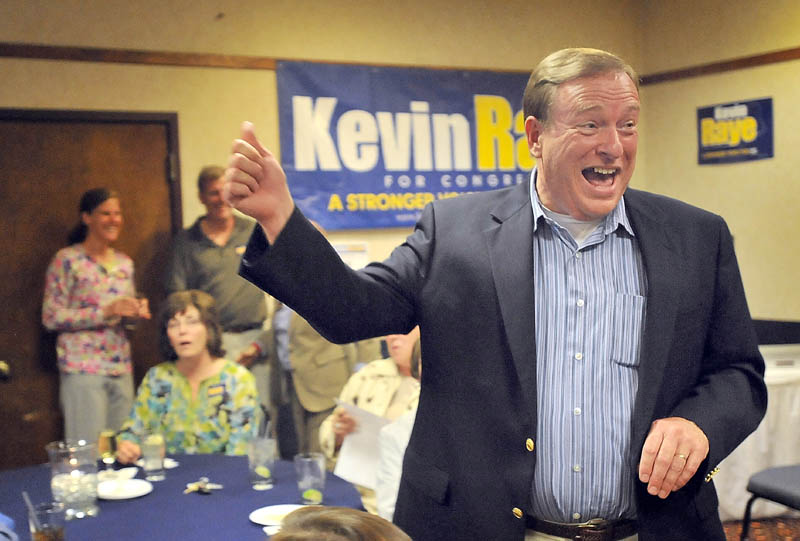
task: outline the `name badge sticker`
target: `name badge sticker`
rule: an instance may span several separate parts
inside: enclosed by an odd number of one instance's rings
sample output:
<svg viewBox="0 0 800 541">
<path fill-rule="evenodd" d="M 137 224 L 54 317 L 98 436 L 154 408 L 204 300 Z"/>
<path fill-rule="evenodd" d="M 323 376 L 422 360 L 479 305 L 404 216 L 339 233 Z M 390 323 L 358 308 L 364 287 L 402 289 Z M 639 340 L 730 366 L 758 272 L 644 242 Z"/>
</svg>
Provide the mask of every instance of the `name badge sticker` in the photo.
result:
<svg viewBox="0 0 800 541">
<path fill-rule="evenodd" d="M 224 383 L 221 383 L 210 386 L 208 389 L 207 394 L 208 397 L 223 396 L 225 393 L 226 388 Z"/>
</svg>

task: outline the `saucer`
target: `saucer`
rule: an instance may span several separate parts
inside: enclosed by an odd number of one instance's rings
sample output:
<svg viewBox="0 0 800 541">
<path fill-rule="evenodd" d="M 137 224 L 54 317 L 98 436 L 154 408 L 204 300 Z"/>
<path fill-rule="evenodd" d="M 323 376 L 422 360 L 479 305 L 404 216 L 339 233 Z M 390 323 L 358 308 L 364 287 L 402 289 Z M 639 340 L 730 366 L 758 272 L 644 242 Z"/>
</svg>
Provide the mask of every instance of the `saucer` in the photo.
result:
<svg viewBox="0 0 800 541">
<path fill-rule="evenodd" d="M 98 498 L 108 500 L 118 500 L 136 498 L 148 494 L 153 490 L 153 486 L 149 481 L 141 479 L 123 479 L 121 480 L 109 480 L 98 482 L 97 491 Z"/>
<path fill-rule="evenodd" d="M 304 506 L 299 504 L 282 504 L 278 505 L 272 505 L 256 509 L 250 513 L 249 518 L 252 522 L 265 526 L 279 526 L 284 517 L 293 511 Z"/>
<path fill-rule="evenodd" d="M 280 530 L 280 526 L 265 526 L 264 525 L 263 530 L 266 535 L 271 536 L 277 534 Z"/>
<path fill-rule="evenodd" d="M 138 467 L 128 467 L 115 470 L 100 470 L 98 473 L 98 478 L 100 481 L 111 480 L 125 480 L 134 478 L 138 471 Z"/>
</svg>

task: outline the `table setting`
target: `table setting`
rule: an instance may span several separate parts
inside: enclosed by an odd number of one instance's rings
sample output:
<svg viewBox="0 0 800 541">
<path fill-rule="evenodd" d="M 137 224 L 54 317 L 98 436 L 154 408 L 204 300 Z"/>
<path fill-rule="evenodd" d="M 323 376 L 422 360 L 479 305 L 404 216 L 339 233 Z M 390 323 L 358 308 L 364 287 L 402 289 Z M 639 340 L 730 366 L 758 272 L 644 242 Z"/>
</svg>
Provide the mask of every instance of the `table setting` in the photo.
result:
<svg viewBox="0 0 800 541">
<path fill-rule="evenodd" d="M 165 456 L 160 471 L 153 480 L 152 473 L 137 465 L 120 465 L 101 462 L 94 444 L 86 444 L 91 450 L 82 447 L 66 450 L 62 441 L 60 457 L 46 464 L 0 472 L 0 511 L 14 519 L 16 531 L 24 538 L 30 519 L 29 508 L 23 500 L 22 491 L 28 492 L 32 507 L 44 502 L 64 506 L 65 519 L 60 540 L 107 539 L 145 540 L 174 539 L 216 540 L 220 539 L 263 540 L 276 533 L 283 517 L 295 509 L 311 503 L 361 508 L 360 496 L 353 485 L 324 470 L 324 458 L 306 456 L 294 461 L 277 459 L 273 450 L 261 456 L 192 455 L 188 454 Z M 69 479 L 71 486 L 58 488 L 61 479 Z"/>
</svg>

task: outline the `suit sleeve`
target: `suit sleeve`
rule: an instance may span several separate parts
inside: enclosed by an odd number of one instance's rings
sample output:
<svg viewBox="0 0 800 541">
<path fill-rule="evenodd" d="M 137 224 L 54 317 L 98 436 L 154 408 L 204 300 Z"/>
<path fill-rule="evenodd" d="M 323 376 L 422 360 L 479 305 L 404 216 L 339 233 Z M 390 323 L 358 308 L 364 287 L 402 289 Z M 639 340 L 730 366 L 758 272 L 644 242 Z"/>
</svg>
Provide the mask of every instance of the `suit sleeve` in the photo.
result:
<svg viewBox="0 0 800 541">
<path fill-rule="evenodd" d="M 250 239 L 240 267 L 241 275 L 280 301 L 290 306 L 329 341 L 341 344 L 389 334 L 409 332 L 416 324 L 415 299 L 423 272 L 426 255 L 433 243 L 420 223 L 413 234 L 382 263 L 374 263 L 356 272 L 346 265 L 327 241 L 296 208 L 274 245 L 269 245 L 261 229 L 257 227 Z"/>
<path fill-rule="evenodd" d="M 758 425 L 766 411 L 767 399 L 766 387 L 763 380 L 764 365 L 746 302 L 744 290 L 729 230 L 720 217 L 715 290 L 700 377 L 692 392 L 676 405 L 673 415 L 692 420 L 703 430 L 711 444 L 705 472 L 713 468 L 749 435 Z"/>
</svg>

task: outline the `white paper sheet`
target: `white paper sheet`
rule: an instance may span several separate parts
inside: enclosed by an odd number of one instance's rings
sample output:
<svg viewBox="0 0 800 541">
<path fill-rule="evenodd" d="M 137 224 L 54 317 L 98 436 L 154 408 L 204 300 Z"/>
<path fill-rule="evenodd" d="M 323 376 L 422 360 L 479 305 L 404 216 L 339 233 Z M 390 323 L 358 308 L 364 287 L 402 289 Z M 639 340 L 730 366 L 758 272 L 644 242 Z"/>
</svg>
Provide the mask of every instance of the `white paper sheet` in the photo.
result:
<svg viewBox="0 0 800 541">
<path fill-rule="evenodd" d="M 381 428 L 389 423 L 388 419 L 370 413 L 356 406 L 336 400 L 337 405 L 345 408 L 348 414 L 355 419 L 357 426 L 356 430 L 345 437 L 339 452 L 339 456 L 334 470 L 334 474 L 352 483 L 373 489 L 376 485 L 376 475 L 379 457 L 378 436 Z"/>
</svg>

